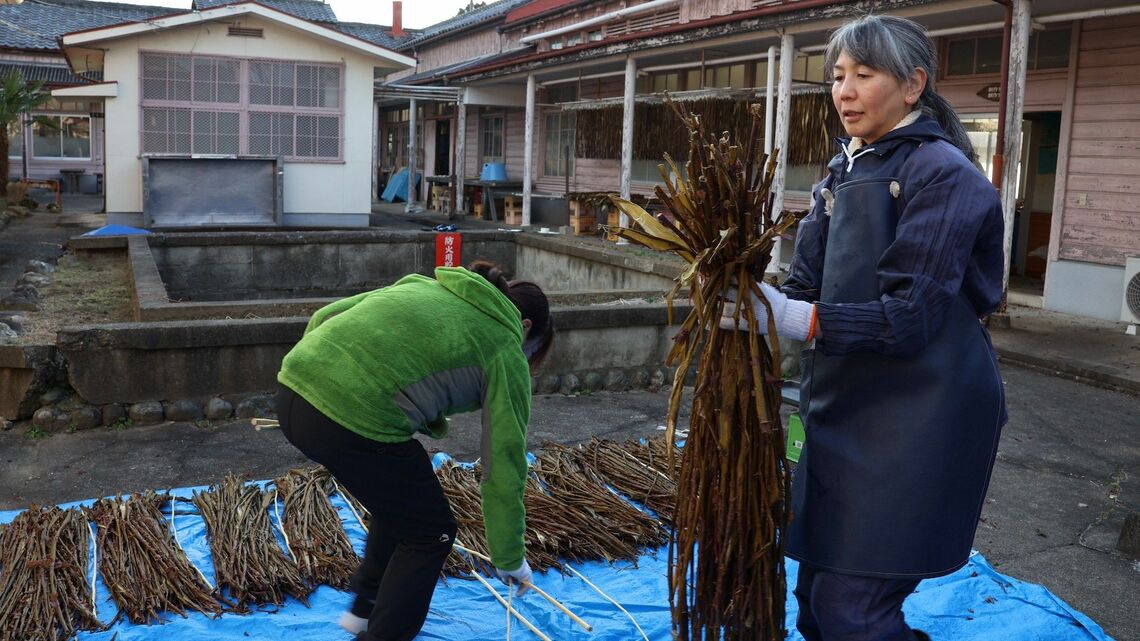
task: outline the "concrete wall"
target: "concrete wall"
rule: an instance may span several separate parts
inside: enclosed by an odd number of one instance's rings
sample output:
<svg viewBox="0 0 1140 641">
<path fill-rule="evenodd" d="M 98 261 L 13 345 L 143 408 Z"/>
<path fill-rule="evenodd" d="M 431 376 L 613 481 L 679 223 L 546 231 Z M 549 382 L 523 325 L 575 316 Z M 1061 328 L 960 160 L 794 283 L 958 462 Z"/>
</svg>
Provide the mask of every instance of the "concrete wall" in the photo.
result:
<svg viewBox="0 0 1140 641">
<path fill-rule="evenodd" d="M 302 335 L 307 317 L 272 319 L 200 320 L 70 327 L 59 332 L 58 347 L 67 362 L 69 383 L 88 404 L 100 404 L 201 398 L 273 390 L 280 361 Z M 666 326 L 666 310 L 662 304 L 633 307 L 574 308 L 555 310 L 556 341 L 535 377 L 599 374 L 648 368 L 662 368 L 677 327 Z M 675 319 L 684 319 L 685 310 L 675 310 Z"/>
<path fill-rule="evenodd" d="M 548 239 L 541 236 L 521 235 L 516 238 L 516 277 L 534 281 L 550 292 L 611 290 L 638 291 L 653 290 L 666 292 L 673 286 L 675 278 L 682 272 L 685 264 L 679 259 L 662 258 L 660 254 L 646 251 L 644 257 L 635 256 L 630 253 L 593 245 L 573 246 L 560 239 Z"/>
<path fill-rule="evenodd" d="M 141 225 L 143 211 L 140 153 L 140 51 L 180 52 L 248 58 L 284 59 L 344 64 L 343 162 L 287 162 L 283 176 L 285 224 L 320 224 L 314 214 L 328 215 L 330 224 L 356 224 L 366 226 L 371 206 L 372 162 L 372 88 L 374 60 L 351 49 L 298 32 L 257 16 L 242 16 L 242 27 L 264 29 L 264 38 L 227 37 L 226 22 L 216 22 L 165 30 L 112 42 L 105 56 L 105 79 L 118 82 L 118 96 L 106 99 L 106 206 L 111 220 Z"/>
<path fill-rule="evenodd" d="M 1049 261 L 1044 294 L 1044 309 L 1112 321 L 1119 321 L 1124 280 L 1124 268 L 1067 260 Z"/>
</svg>

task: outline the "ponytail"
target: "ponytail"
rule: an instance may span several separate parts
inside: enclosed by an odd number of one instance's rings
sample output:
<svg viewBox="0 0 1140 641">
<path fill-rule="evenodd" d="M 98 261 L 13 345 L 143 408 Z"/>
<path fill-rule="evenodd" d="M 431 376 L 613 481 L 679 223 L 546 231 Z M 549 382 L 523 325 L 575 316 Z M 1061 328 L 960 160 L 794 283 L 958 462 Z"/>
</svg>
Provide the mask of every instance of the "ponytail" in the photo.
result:
<svg viewBox="0 0 1140 641">
<path fill-rule="evenodd" d="M 547 297 L 539 286 L 532 282 L 519 280 L 509 281 L 501 268 L 492 262 L 478 259 L 467 266 L 468 270 L 478 274 L 492 284 L 510 300 L 520 312 L 523 319 L 531 322 L 530 332 L 526 340 L 527 345 L 531 346 L 528 350 L 528 358 L 533 368 L 538 365 L 550 349 L 555 331 Z"/>
</svg>

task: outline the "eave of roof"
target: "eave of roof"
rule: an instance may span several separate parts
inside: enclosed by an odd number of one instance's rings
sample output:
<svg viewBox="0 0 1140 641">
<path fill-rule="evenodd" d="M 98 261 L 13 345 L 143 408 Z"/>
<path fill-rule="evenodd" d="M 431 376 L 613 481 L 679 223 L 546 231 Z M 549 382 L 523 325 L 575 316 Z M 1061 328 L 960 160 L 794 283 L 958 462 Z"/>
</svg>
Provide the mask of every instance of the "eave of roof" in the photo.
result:
<svg viewBox="0 0 1140 641">
<path fill-rule="evenodd" d="M 677 23 L 655 29 L 627 33 L 620 36 L 595 42 L 588 42 L 568 48 L 538 52 L 517 60 L 498 61 L 478 67 L 465 70 L 461 77 L 467 79 L 485 75 L 515 65 L 528 65 L 538 62 L 563 57 L 572 58 L 576 55 L 596 52 L 600 56 L 612 54 L 605 49 L 633 41 L 713 28 L 784 14 L 793 14 L 819 9 L 839 8 L 862 0 L 799 0 L 791 5 L 777 5 L 747 10 L 686 23 Z M 622 52 L 628 52 L 632 48 L 624 48 Z"/>
</svg>

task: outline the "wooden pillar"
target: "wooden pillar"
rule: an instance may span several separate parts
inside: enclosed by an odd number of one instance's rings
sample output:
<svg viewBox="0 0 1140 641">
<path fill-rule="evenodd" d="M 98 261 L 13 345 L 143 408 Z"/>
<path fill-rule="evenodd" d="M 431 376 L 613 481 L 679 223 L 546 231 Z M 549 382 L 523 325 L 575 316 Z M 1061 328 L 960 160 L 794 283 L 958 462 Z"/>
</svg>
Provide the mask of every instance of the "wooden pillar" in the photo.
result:
<svg viewBox="0 0 1140 641">
<path fill-rule="evenodd" d="M 464 189 L 464 181 L 466 162 L 467 110 L 466 99 L 466 89 L 462 88 L 459 92 L 457 104 L 456 162 L 454 167 L 455 181 L 455 213 L 460 214 L 465 214 Z"/>
<path fill-rule="evenodd" d="M 772 216 L 776 220 L 782 214 L 786 181 L 788 152 L 787 147 L 789 138 L 792 73 L 792 64 L 795 56 L 793 35 L 785 34 L 781 37 L 780 66 L 774 149 L 778 151 L 776 172 L 774 176 L 772 189 L 774 194 Z M 781 239 L 777 238 L 773 247 L 771 260 L 767 271 L 777 272 L 779 267 L 779 259 L 782 248 Z"/>
<path fill-rule="evenodd" d="M 405 207 L 405 212 L 411 212 L 413 209 L 415 180 L 416 154 L 416 121 L 417 101 L 414 97 L 409 100 L 410 107 L 409 110 L 409 125 L 407 163 L 408 172 L 407 179 L 407 195 Z"/>
<path fill-rule="evenodd" d="M 378 186 L 378 172 L 380 164 L 379 133 L 380 114 L 379 103 L 374 100 L 372 119 L 372 159 L 371 182 L 371 196 L 370 201 L 375 204 L 379 199 Z"/>
<path fill-rule="evenodd" d="M 768 47 L 766 63 L 767 72 L 765 102 L 764 153 L 770 155 L 773 148 L 773 131 L 775 102 L 773 98 L 776 92 L 776 74 L 777 48 L 774 44 Z"/>
<path fill-rule="evenodd" d="M 631 180 L 636 80 L 636 63 L 632 56 L 627 56 L 624 79 L 623 114 L 621 160 L 620 193 L 621 198 L 628 200 L 631 195 Z M 627 215 L 622 213 L 620 221 L 621 227 L 629 227 L 630 223 Z M 622 239 L 618 243 L 629 242 Z"/>
<path fill-rule="evenodd" d="M 1000 193 L 1004 217 L 1004 245 L 1003 292 L 1008 291 L 1017 191 L 1020 175 L 1019 166 L 1026 74 L 1027 49 L 1031 30 L 1031 0 L 1014 0 L 1014 7 L 1010 48 L 1006 120 L 1005 144 L 1002 151 L 1005 161 L 1002 174 Z"/>
<path fill-rule="evenodd" d="M 534 139 L 536 78 L 532 72 L 527 77 L 525 111 L 524 144 L 523 188 L 522 205 L 522 225 L 526 226 L 531 224 L 532 171 Z"/>
</svg>

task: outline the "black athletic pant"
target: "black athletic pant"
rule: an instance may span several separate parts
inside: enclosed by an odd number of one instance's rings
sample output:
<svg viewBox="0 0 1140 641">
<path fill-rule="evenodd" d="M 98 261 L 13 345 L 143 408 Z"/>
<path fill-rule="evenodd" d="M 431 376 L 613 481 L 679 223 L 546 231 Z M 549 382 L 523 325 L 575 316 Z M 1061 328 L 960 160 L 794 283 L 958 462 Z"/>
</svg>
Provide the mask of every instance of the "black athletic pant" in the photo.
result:
<svg viewBox="0 0 1140 641">
<path fill-rule="evenodd" d="M 457 526 L 449 505 L 432 468 L 430 458 L 416 438 L 400 443 L 382 443 L 360 436 L 328 418 L 293 391 L 281 385 L 276 402 L 283 435 L 309 458 L 323 465 L 372 514 L 363 560 L 351 582 L 356 596 L 352 613 L 369 619 L 368 629 L 356 637 L 361 641 L 412 641 L 424 624 L 440 572 L 451 549 Z"/>
</svg>

